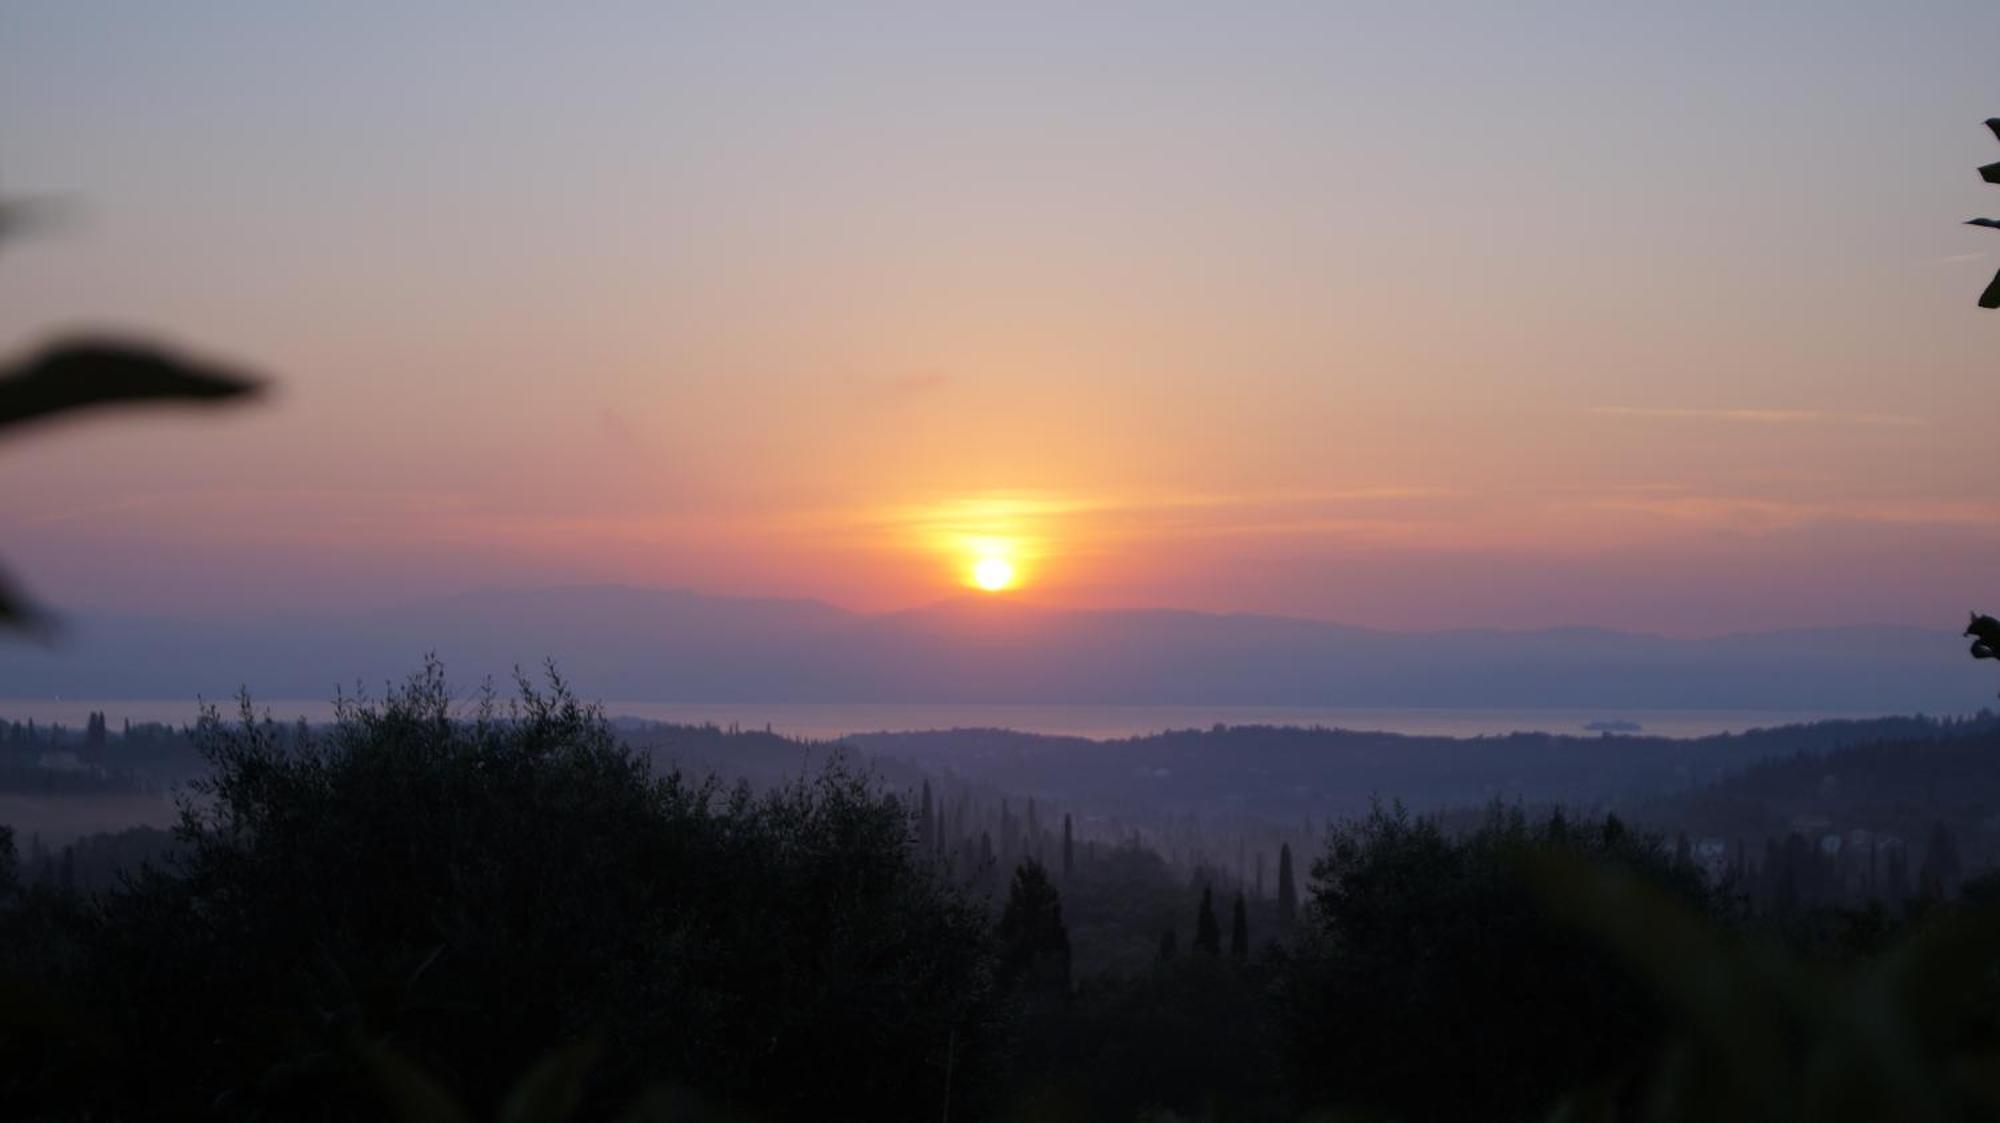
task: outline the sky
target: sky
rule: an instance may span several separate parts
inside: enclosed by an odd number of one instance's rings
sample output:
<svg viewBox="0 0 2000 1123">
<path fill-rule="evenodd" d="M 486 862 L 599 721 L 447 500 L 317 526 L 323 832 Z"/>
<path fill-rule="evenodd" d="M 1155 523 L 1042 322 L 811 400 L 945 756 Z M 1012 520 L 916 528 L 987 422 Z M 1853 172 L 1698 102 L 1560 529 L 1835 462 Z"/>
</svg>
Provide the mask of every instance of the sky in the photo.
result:
<svg viewBox="0 0 2000 1123">
<path fill-rule="evenodd" d="M 277 391 L 257 407 L 192 415 L 124 414 L 49 426 L 0 445 L 0 558 L 39 595 L 70 611 L 214 615 L 361 610 L 460 590 L 601 583 L 803 598 L 883 612 L 964 594 L 975 563 L 1003 554 L 1018 583 L 1000 595 L 1062 608 L 1160 607 L 1305 616 L 1384 628 L 1606 626 L 1689 635 L 1858 623 L 1956 624 L 1968 608 L 2000 606 L 1999 316 L 1973 304 L 2000 262 L 2000 236 L 1961 223 L 2000 206 L 1974 169 L 1998 158 L 2000 7 L 1989 3 L 995 5 L 42 3 L 0 8 L 0 192 L 62 199 L 63 222 L 0 248 L 0 353 L 19 354 L 62 332 L 110 328 L 267 372 Z"/>
</svg>

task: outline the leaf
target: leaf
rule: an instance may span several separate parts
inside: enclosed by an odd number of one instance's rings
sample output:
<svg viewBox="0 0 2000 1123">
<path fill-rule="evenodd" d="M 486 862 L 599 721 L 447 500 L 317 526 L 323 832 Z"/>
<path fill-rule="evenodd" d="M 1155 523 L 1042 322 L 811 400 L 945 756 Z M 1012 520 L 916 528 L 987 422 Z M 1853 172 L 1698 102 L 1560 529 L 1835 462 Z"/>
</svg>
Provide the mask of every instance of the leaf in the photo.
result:
<svg viewBox="0 0 2000 1123">
<path fill-rule="evenodd" d="M 2000 273 L 1996 273 L 1995 277 L 1982 294 L 1978 302 L 1980 307 L 1989 309 L 2000 308 Z"/>
<path fill-rule="evenodd" d="M 1701 919 L 1664 893 L 1625 873 L 1564 855 L 1532 856 L 1523 869 L 1552 915 L 1602 939 L 1654 993 L 1690 1036 L 1715 1058 L 1725 1059 L 1734 1071 L 1735 1091 L 1765 1117 L 1784 1117 L 1787 1097 L 1770 1079 L 1787 1069 L 1788 1003 L 1800 997 L 1786 964 L 1753 960 L 1709 928 Z"/>
<path fill-rule="evenodd" d="M 466 1114 L 451 1094 L 412 1062 L 382 1044 L 372 1043 L 361 1046 L 360 1053 L 365 1066 L 403 1123 L 467 1123 Z"/>
<path fill-rule="evenodd" d="M 143 344 L 100 339 L 81 339 L 59 342 L 0 375 L 0 428 L 86 407 L 141 403 L 183 403 L 220 404 L 253 396 L 263 389 L 260 380 L 224 368 L 199 364 L 165 350 Z"/>
<path fill-rule="evenodd" d="M 61 219 L 67 209 L 61 200 L 48 198 L 16 198 L 0 199 L 0 241 L 4 241 L 25 232 L 52 225 Z"/>
<path fill-rule="evenodd" d="M 54 618 L 28 597 L 4 573 L 0 571 L 0 626 L 18 629 L 44 638 L 53 633 L 55 626 Z"/>
<path fill-rule="evenodd" d="M 542 1059 L 511 1090 L 500 1112 L 500 1123 L 565 1123 L 574 1112 L 582 1097 L 584 1078 L 600 1052 L 596 1042 L 584 1041 L 565 1047 Z"/>
</svg>

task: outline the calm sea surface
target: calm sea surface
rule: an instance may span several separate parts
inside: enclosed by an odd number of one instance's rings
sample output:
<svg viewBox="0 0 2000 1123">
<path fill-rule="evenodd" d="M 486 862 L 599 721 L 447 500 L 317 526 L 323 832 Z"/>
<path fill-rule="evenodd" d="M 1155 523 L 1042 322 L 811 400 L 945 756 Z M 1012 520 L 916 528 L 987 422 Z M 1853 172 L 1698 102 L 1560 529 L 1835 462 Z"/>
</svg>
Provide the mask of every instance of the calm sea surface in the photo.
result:
<svg viewBox="0 0 2000 1123">
<path fill-rule="evenodd" d="M 1727 710 L 1673 710 L 1399 709 L 1215 706 L 960 705 L 717 703 L 606 702 L 609 714 L 664 722 L 764 728 L 791 736 L 830 740 L 849 733 L 912 731 L 980 727 L 1103 738 L 1125 737 L 1172 729 L 1204 728 L 1217 724 L 1314 726 L 1418 734 L 1468 736 L 1526 731 L 1585 734 L 1587 724 L 1600 721 L 1632 722 L 1647 734 L 1688 737 L 1829 718 L 1878 716 L 1859 713 Z M 114 730 L 125 720 L 191 723 L 198 709 L 190 700 L 57 700 L 0 700 L 0 718 L 82 726 L 91 710 L 103 710 Z M 333 707 L 326 701 L 281 700 L 257 704 L 279 721 L 330 719 Z"/>
</svg>

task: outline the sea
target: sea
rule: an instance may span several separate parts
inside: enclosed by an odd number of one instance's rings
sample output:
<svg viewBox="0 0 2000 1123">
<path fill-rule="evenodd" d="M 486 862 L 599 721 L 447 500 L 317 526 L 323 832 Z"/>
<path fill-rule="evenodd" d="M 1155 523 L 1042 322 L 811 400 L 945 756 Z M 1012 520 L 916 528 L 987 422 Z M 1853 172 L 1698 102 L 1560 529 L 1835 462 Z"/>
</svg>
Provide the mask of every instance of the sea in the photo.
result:
<svg viewBox="0 0 2000 1123">
<path fill-rule="evenodd" d="M 1877 717 L 1878 713 L 1723 709 L 1642 710 L 1377 708 L 1284 706 L 1170 705 L 691 703 L 606 701 L 603 708 L 611 717 L 667 723 L 760 729 L 798 738 L 830 741 L 850 734 L 980 728 L 1109 739 L 1221 725 L 1272 725 L 1467 737 L 1527 732 L 1590 735 L 1605 731 L 1686 738 L 1828 719 Z M 189 724 L 198 716 L 198 703 L 191 700 L 0 700 L 0 719 L 81 727 L 92 711 L 102 711 L 113 730 L 126 721 Z M 323 700 L 257 701 L 257 711 L 281 722 L 324 722 L 333 718 L 333 704 Z M 234 702 L 224 700 L 225 713 L 233 712 Z"/>
</svg>

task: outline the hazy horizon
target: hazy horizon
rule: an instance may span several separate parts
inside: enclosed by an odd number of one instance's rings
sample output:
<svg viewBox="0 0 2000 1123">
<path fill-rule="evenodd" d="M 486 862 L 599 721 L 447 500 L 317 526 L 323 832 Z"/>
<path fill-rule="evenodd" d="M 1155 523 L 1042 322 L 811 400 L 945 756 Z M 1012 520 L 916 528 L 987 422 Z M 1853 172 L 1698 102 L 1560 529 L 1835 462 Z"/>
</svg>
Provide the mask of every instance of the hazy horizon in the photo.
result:
<svg viewBox="0 0 2000 1123">
<path fill-rule="evenodd" d="M 1694 638 L 1600 629 L 1388 631 L 1281 616 L 1040 608 L 1008 598 L 967 595 L 900 612 L 854 613 L 814 600 L 712 597 L 613 585 L 454 594 L 375 611 L 157 617 L 73 616 L 55 645 L 0 648 L 0 694 L 23 698 L 227 697 L 243 686 L 263 698 L 328 698 L 337 687 L 399 680 L 433 652 L 463 689 L 552 659 L 588 698 L 660 702 L 945 705 L 1015 704 L 1269 706 L 1339 708 L 1751 710 L 1802 714 L 1972 711 L 1990 697 L 1990 676 L 1948 629 L 1895 627 L 1739 633 Z"/>
</svg>

